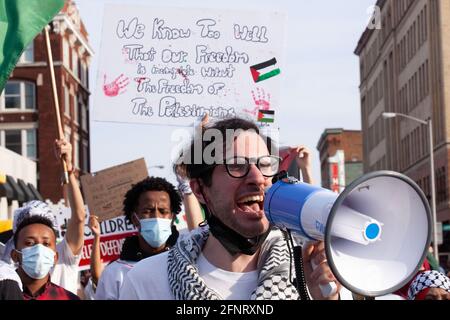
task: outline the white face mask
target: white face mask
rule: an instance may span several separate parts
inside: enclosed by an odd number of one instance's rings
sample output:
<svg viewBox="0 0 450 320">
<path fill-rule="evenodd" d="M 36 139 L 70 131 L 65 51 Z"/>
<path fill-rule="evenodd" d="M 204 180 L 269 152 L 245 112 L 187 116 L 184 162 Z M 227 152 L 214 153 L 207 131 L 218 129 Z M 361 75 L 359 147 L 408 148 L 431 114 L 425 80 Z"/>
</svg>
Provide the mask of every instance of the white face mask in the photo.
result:
<svg viewBox="0 0 450 320">
<path fill-rule="evenodd" d="M 167 240 L 172 233 L 171 227 L 172 221 L 171 219 L 155 218 L 151 218 L 149 219 L 144 219 L 140 220 L 140 224 L 141 228 L 140 232 L 142 236 L 149 245 L 153 248 L 158 248 L 165 244 Z"/>
<path fill-rule="evenodd" d="M 51 269 L 54 265 L 55 252 L 51 249 L 41 244 L 36 244 L 35 246 L 29 247 L 24 248 L 20 251 L 22 255 L 21 267 L 28 276 L 34 279 L 41 279 L 48 275 Z"/>
</svg>

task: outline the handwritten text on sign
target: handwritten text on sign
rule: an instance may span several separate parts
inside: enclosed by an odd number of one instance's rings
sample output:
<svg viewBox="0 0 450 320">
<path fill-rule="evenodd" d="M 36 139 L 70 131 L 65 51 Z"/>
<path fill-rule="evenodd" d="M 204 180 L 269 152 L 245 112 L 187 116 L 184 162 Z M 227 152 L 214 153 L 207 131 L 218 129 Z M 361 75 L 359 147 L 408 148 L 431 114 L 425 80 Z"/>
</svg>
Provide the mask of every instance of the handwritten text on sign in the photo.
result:
<svg viewBox="0 0 450 320">
<path fill-rule="evenodd" d="M 242 12 L 177 8 L 172 9 L 109 5 L 105 9 L 97 88 L 93 120 L 175 125 L 185 126 L 207 113 L 213 118 L 241 115 L 257 121 L 258 110 L 274 110 L 279 107 L 284 26 L 284 16 L 277 13 Z"/>
</svg>

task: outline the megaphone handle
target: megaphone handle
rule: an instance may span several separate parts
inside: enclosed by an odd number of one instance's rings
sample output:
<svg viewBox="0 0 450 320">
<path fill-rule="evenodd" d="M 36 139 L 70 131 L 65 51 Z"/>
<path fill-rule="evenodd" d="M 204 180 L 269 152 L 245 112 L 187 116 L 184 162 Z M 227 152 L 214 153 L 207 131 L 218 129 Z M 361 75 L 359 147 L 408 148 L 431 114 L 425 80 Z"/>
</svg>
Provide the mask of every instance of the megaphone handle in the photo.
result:
<svg viewBox="0 0 450 320">
<path fill-rule="evenodd" d="M 320 288 L 322 293 L 323 297 L 328 297 L 337 293 L 337 286 L 335 282 L 330 282 L 324 285 L 319 285 Z M 318 265 L 316 265 L 311 259 L 311 264 L 313 269 L 315 270 L 316 269 Z"/>
</svg>

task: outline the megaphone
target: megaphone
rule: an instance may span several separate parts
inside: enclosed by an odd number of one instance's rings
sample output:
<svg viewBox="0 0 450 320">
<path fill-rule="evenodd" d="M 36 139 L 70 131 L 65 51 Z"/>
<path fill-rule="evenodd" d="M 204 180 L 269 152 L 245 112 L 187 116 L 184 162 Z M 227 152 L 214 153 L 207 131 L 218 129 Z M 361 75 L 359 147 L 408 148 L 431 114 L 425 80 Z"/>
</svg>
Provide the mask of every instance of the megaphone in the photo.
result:
<svg viewBox="0 0 450 320">
<path fill-rule="evenodd" d="M 431 241 L 431 217 L 429 205 L 423 193 L 416 183 L 406 176 L 392 171 L 378 171 L 364 175 L 353 182 L 339 195 L 329 190 L 303 183 L 291 178 L 279 180 L 267 190 L 264 205 L 264 211 L 269 221 L 282 229 L 289 229 L 294 236 L 309 240 L 324 241 L 328 264 L 338 281 L 350 291 L 364 296 L 375 297 L 394 292 L 409 282 L 423 263 Z"/>
</svg>

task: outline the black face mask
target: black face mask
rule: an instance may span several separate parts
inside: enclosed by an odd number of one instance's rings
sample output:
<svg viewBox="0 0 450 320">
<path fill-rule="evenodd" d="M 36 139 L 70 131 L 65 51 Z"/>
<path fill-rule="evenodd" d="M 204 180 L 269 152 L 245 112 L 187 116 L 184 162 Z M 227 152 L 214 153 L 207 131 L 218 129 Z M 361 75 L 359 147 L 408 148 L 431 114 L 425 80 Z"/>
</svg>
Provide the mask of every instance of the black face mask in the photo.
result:
<svg viewBox="0 0 450 320">
<path fill-rule="evenodd" d="M 205 211 L 210 232 L 224 247 L 232 256 L 238 254 L 253 255 L 261 246 L 267 237 L 270 231 L 270 228 L 263 234 L 257 236 L 252 238 L 246 238 L 241 235 L 227 226 L 213 214 L 211 214 L 206 206 L 202 205 Z"/>
</svg>

